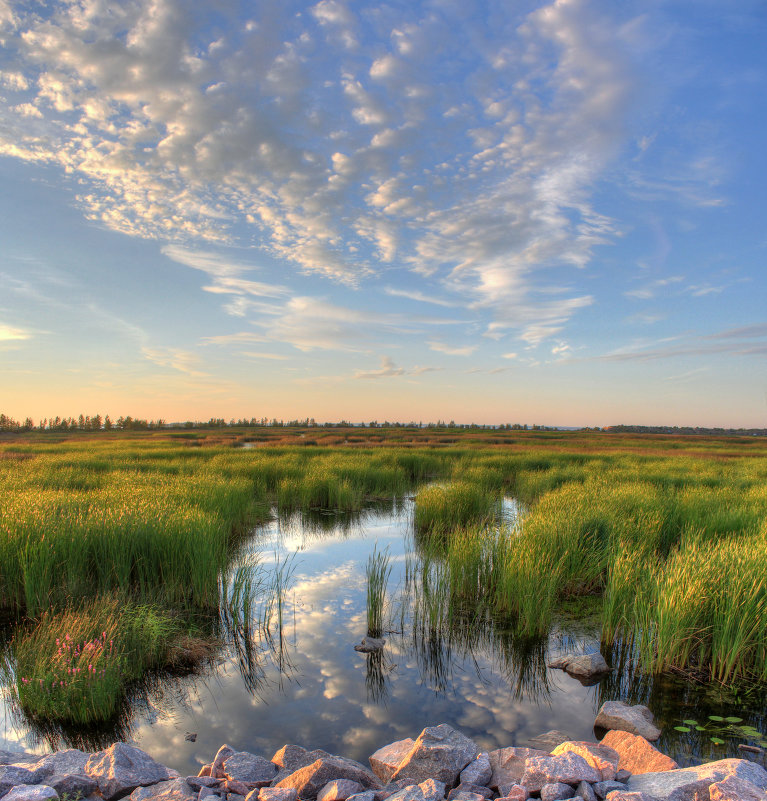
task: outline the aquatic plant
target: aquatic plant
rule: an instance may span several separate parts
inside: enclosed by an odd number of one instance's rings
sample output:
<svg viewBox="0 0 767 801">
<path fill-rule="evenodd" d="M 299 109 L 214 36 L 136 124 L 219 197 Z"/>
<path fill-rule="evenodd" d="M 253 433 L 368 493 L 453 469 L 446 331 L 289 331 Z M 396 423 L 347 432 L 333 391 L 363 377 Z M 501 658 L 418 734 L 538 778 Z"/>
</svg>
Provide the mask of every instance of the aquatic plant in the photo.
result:
<svg viewBox="0 0 767 801">
<path fill-rule="evenodd" d="M 391 573 L 392 567 L 388 550 L 378 551 L 377 545 L 368 559 L 366 568 L 367 584 L 367 601 L 366 605 L 367 617 L 367 633 L 369 637 L 379 638 L 383 636 L 384 630 L 384 613 L 388 580 Z"/>
</svg>

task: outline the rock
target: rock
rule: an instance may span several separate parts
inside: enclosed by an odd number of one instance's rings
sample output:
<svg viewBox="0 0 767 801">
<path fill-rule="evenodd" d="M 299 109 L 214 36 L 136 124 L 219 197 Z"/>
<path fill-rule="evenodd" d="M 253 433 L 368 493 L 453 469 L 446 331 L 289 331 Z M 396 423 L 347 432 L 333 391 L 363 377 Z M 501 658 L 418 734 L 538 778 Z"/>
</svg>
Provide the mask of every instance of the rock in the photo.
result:
<svg viewBox="0 0 767 801">
<path fill-rule="evenodd" d="M 223 767 L 223 762 L 235 753 L 236 753 L 234 749 L 225 744 L 220 747 L 211 765 L 211 770 L 210 775 L 216 778 L 224 778 Z"/>
<path fill-rule="evenodd" d="M 678 763 L 658 750 L 642 736 L 619 730 L 608 731 L 600 743 L 615 750 L 619 756 L 618 768 L 630 771 L 632 775 L 679 769 Z"/>
<path fill-rule="evenodd" d="M 204 787 L 214 788 L 219 786 L 222 782 L 222 780 L 207 776 L 202 777 L 199 776 L 195 777 L 185 777 L 185 779 L 192 788 L 198 790 Z"/>
<path fill-rule="evenodd" d="M 196 732 L 186 732 L 185 735 L 185 741 L 192 742 L 196 742 L 197 736 L 198 736 Z"/>
<path fill-rule="evenodd" d="M 86 775 L 85 767 L 91 755 L 78 749 L 68 749 L 46 755 L 36 761 L 28 768 L 36 770 L 43 779 L 55 775 Z"/>
<path fill-rule="evenodd" d="M 19 751 L 7 751 L 0 748 L 0 765 L 6 765 L 36 762 L 40 759 L 40 755 Z"/>
<path fill-rule="evenodd" d="M 207 764 L 202 766 L 198 774 L 198 777 L 211 777 L 212 768 L 212 764 Z"/>
<path fill-rule="evenodd" d="M 388 801 L 443 801 L 445 793 L 445 784 L 438 780 L 432 779 L 428 779 L 418 784 L 410 785 L 389 797 Z"/>
<path fill-rule="evenodd" d="M 575 796 L 586 801 L 597 801 L 597 796 L 592 785 L 586 782 L 581 782 L 577 785 Z"/>
<path fill-rule="evenodd" d="M 221 798 L 221 792 L 216 788 L 204 786 L 198 790 L 197 795 L 197 801 L 203 801 L 207 798 Z"/>
<path fill-rule="evenodd" d="M 140 786 L 133 790 L 130 796 L 130 801 L 197 801 L 197 792 L 182 778 L 175 778 L 168 781 L 162 781 L 150 786 Z M 207 791 L 211 788 L 202 788 Z"/>
<path fill-rule="evenodd" d="M 535 748 L 539 748 L 548 753 L 550 753 L 559 745 L 572 739 L 569 736 L 557 730 L 551 730 L 530 739 L 530 743 L 534 745 Z"/>
<path fill-rule="evenodd" d="M 229 793 L 227 796 L 227 801 L 245 801 L 245 796 L 239 794 L 233 793 Z"/>
<path fill-rule="evenodd" d="M 317 801 L 345 801 L 348 797 L 364 791 L 363 787 L 359 782 L 347 779 L 333 780 L 324 786 L 317 796 Z"/>
<path fill-rule="evenodd" d="M 627 790 L 626 784 L 616 780 L 614 781 L 604 781 L 593 784 L 592 787 L 598 798 L 605 798 L 610 792 L 619 790 L 623 791 Z"/>
<path fill-rule="evenodd" d="M 393 780 L 406 779 L 416 783 L 432 779 L 451 785 L 455 784 L 461 770 L 478 756 L 480 750 L 475 743 L 464 735 L 446 724 L 441 724 L 437 726 L 425 728 L 416 740 L 410 751 L 404 758 L 391 778 Z"/>
<path fill-rule="evenodd" d="M 626 783 L 632 775 L 631 771 L 621 768 L 620 767 L 616 774 L 615 780 L 619 782 Z"/>
<path fill-rule="evenodd" d="M 546 784 L 558 782 L 567 784 L 576 785 L 582 781 L 593 783 L 601 780 L 601 773 L 589 764 L 583 757 L 575 753 L 570 752 L 555 756 L 528 757 L 525 763 L 525 770 L 520 783 L 532 792 L 538 792 Z"/>
<path fill-rule="evenodd" d="M 767 790 L 767 771 L 755 763 L 741 759 L 726 759 L 693 767 L 661 772 L 632 775 L 627 784 L 628 790 L 642 792 L 661 801 L 697 801 L 695 793 L 705 793 L 712 784 L 721 782 L 730 777 L 749 781 L 761 790 Z"/>
<path fill-rule="evenodd" d="M 57 791 L 52 787 L 45 785 L 35 784 L 37 785 L 21 785 L 11 788 L 4 797 L 10 801 L 53 801 L 59 798 Z"/>
<path fill-rule="evenodd" d="M 253 801 L 257 798 L 258 801 L 297 801 L 298 794 L 294 788 L 277 788 L 269 787 L 267 788 L 261 788 L 258 790 L 254 790 L 252 794 L 245 799 Z M 255 794 L 254 798 L 251 797 Z"/>
<path fill-rule="evenodd" d="M 45 779 L 45 784 L 55 790 L 59 796 L 67 796 L 71 798 L 84 798 L 97 792 L 98 790 L 98 784 L 96 780 L 84 773 L 72 774 L 53 774 Z"/>
<path fill-rule="evenodd" d="M 529 793 L 526 787 L 518 784 L 514 784 L 510 785 L 505 785 L 500 797 L 508 800 L 509 801 L 525 801 L 529 797 Z M 497 801 L 501 801 L 499 797 Z"/>
<path fill-rule="evenodd" d="M 342 757 L 329 755 L 321 757 L 310 764 L 300 768 L 284 778 L 275 786 L 280 787 L 292 787 L 296 790 L 301 799 L 315 799 L 318 793 L 328 782 L 338 779 L 350 779 L 358 782 L 366 789 L 380 789 L 381 785 L 376 776 L 359 763 L 353 760 Z"/>
<path fill-rule="evenodd" d="M 716 782 L 709 787 L 710 801 L 767 801 L 767 792 L 759 788 L 751 782 L 747 780 L 738 778 L 733 775 L 720 782 Z"/>
<path fill-rule="evenodd" d="M 268 786 L 278 772 L 277 766 L 264 758 L 247 752 L 233 752 L 223 761 L 221 771 L 228 780 L 237 780 L 253 787 Z"/>
<path fill-rule="evenodd" d="M 369 757 L 369 762 L 372 770 L 383 782 L 388 783 L 402 761 L 412 749 L 415 742 L 412 738 L 406 739 L 394 742 L 379 749 Z"/>
<path fill-rule="evenodd" d="M 28 785 L 37 784 L 40 779 L 40 775 L 39 771 L 15 765 L 0 766 L 0 796 L 3 796 L 14 787 L 20 785 Z"/>
<path fill-rule="evenodd" d="M 662 732 L 654 725 L 652 712 L 645 706 L 641 705 L 630 706 L 620 701 L 605 702 L 600 709 L 594 724 L 595 728 L 626 731 L 633 734 L 639 735 L 650 741 L 658 740 Z"/>
<path fill-rule="evenodd" d="M 485 801 L 485 796 L 464 790 L 460 791 L 454 789 L 448 793 L 448 801 Z"/>
<path fill-rule="evenodd" d="M 619 762 L 619 755 L 615 750 L 604 744 L 593 743 L 581 741 L 568 741 L 556 747 L 552 752 L 552 757 L 567 753 L 574 753 L 584 758 L 586 762 L 600 772 L 601 776 L 600 781 L 614 780 Z"/>
<path fill-rule="evenodd" d="M 372 791 L 364 791 L 366 792 L 358 793 L 349 797 L 346 801 L 376 801 L 376 794 Z M 388 794 L 386 797 L 389 798 Z"/>
<path fill-rule="evenodd" d="M 491 799 L 493 795 L 492 791 L 489 787 L 485 786 L 461 782 L 448 796 L 449 799 L 452 792 L 468 792 L 478 794 L 482 796 L 486 799 Z"/>
<path fill-rule="evenodd" d="M 295 770 L 308 764 L 315 760 L 306 759 L 309 752 L 303 747 L 293 744 L 286 744 L 274 754 L 271 760 L 278 768 Z"/>
<path fill-rule="evenodd" d="M 555 659 L 548 663 L 548 667 L 556 669 L 563 669 L 570 674 L 579 678 L 588 679 L 592 679 L 598 676 L 602 676 L 610 671 L 609 666 L 600 652 L 594 652 L 589 654 L 579 655 L 568 655 Z"/>
<path fill-rule="evenodd" d="M 563 801 L 566 799 L 572 798 L 573 788 L 567 784 L 556 782 L 546 784 L 541 788 L 540 795 L 541 801 Z"/>
<path fill-rule="evenodd" d="M 382 638 L 375 638 L 366 636 L 362 640 L 360 644 L 354 646 L 354 650 L 363 653 L 370 653 L 380 651 L 384 647 L 386 640 Z"/>
<path fill-rule="evenodd" d="M 623 791 L 619 790 L 610 792 L 607 797 L 607 801 L 657 801 L 654 798 L 642 792 Z"/>
<path fill-rule="evenodd" d="M 488 756 L 491 764 L 492 774 L 488 787 L 499 790 L 503 785 L 519 785 L 525 770 L 525 763 L 528 758 L 548 756 L 548 752 L 536 749 L 517 747 L 509 747 L 489 752 Z"/>
<path fill-rule="evenodd" d="M 137 747 L 118 742 L 106 750 L 92 754 L 85 764 L 85 772 L 96 781 L 102 794 L 107 801 L 124 797 L 139 787 L 165 782 L 173 777 L 171 771 Z"/>
<path fill-rule="evenodd" d="M 223 786 L 226 792 L 241 795 L 243 796 L 243 798 L 249 794 L 253 788 L 241 781 L 236 779 L 228 779 Z M 254 783 L 257 788 L 259 783 Z"/>
<path fill-rule="evenodd" d="M 492 777 L 492 769 L 487 752 L 481 752 L 474 761 L 470 762 L 460 773 L 460 783 L 473 784 L 485 787 Z"/>
</svg>

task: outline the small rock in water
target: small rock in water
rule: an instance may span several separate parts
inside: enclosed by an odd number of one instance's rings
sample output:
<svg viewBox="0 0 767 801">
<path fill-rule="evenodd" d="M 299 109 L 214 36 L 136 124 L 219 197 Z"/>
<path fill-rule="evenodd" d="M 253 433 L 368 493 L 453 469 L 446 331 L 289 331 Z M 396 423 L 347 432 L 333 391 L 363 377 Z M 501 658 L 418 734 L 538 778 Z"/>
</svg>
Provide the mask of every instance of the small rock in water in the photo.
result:
<svg viewBox="0 0 767 801">
<path fill-rule="evenodd" d="M 639 735 L 650 741 L 659 740 L 662 731 L 654 725 L 654 718 L 652 713 L 646 706 L 640 705 L 631 706 L 619 701 L 611 701 L 603 704 L 599 711 L 594 724 L 595 728 L 601 728 L 609 730 L 620 730 Z"/>
<path fill-rule="evenodd" d="M 354 650 L 363 653 L 370 653 L 380 651 L 384 647 L 386 640 L 382 638 L 375 638 L 366 636 L 362 640 L 360 644 L 354 646 Z"/>
<path fill-rule="evenodd" d="M 192 742 L 196 742 L 197 737 L 197 733 L 195 732 L 186 732 L 185 735 L 185 741 Z"/>
</svg>

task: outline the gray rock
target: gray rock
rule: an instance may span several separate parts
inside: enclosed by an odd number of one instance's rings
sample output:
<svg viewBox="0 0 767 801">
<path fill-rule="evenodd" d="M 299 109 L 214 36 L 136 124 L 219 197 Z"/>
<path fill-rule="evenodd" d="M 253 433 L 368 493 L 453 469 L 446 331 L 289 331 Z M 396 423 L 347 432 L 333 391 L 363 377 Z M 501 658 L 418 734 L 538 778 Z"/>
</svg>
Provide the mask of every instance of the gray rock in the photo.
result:
<svg viewBox="0 0 767 801">
<path fill-rule="evenodd" d="M 222 784 L 222 780 L 207 776 L 199 777 L 201 776 L 188 776 L 184 778 L 188 784 L 194 789 L 199 790 L 203 787 L 213 788 L 218 787 Z"/>
<path fill-rule="evenodd" d="M 428 779 L 418 784 L 410 785 L 389 797 L 388 801 L 443 801 L 445 793 L 445 784 L 438 780 L 432 779 Z"/>
<path fill-rule="evenodd" d="M 259 801 L 297 801 L 298 794 L 294 788 L 276 788 L 270 787 L 268 788 L 262 788 L 253 791 L 250 795 L 246 797 L 246 801 L 255 801 L 256 798 Z"/>
<path fill-rule="evenodd" d="M 292 744 L 286 744 L 274 754 L 271 760 L 278 768 L 294 770 L 311 763 L 314 759 L 307 759 L 308 750 L 298 745 Z"/>
<path fill-rule="evenodd" d="M 197 792 L 197 801 L 203 801 L 207 798 L 220 798 L 223 792 L 217 788 L 212 787 L 208 786 L 202 786 Z"/>
<path fill-rule="evenodd" d="M 710 785 L 722 782 L 730 777 L 734 777 L 750 782 L 761 790 L 767 790 L 767 771 L 755 763 L 741 759 L 727 759 L 688 768 L 652 773 L 633 775 L 627 783 L 628 790 L 642 792 L 661 801 L 697 801 L 696 793 L 707 793 Z"/>
<path fill-rule="evenodd" d="M 38 785 L 21 785 L 11 788 L 4 797 L 10 801 L 52 801 L 57 800 L 59 796 L 56 790 L 50 786 L 36 784 Z"/>
<path fill-rule="evenodd" d="M 599 711 L 594 724 L 595 727 L 610 730 L 619 730 L 642 736 L 649 741 L 654 741 L 660 738 L 661 730 L 654 725 L 652 712 L 645 706 L 641 705 L 630 706 L 620 701 L 611 701 L 603 704 Z"/>
<path fill-rule="evenodd" d="M 620 782 L 625 784 L 630 779 L 633 774 L 630 770 L 619 767 L 615 777 L 615 781 Z"/>
<path fill-rule="evenodd" d="M 386 642 L 386 640 L 382 638 L 375 638 L 366 636 L 362 639 L 361 643 L 354 646 L 354 650 L 363 653 L 373 653 L 382 650 Z"/>
<path fill-rule="evenodd" d="M 245 795 L 234 793 L 227 793 L 227 801 L 245 801 Z"/>
<path fill-rule="evenodd" d="M 39 771 L 39 775 L 44 779 L 53 775 L 86 775 L 85 767 L 91 755 L 78 749 L 67 749 L 44 756 L 36 761 L 30 768 Z"/>
<path fill-rule="evenodd" d="M 65 796 L 83 798 L 98 792 L 98 783 L 91 777 L 84 773 L 78 773 L 76 774 L 55 774 L 48 776 L 45 780 L 46 785 L 55 789 L 59 796 Z"/>
<path fill-rule="evenodd" d="M 485 801 L 485 797 L 483 795 L 471 792 L 465 791 L 452 790 L 448 795 L 448 801 Z"/>
<path fill-rule="evenodd" d="M 525 763 L 528 758 L 548 756 L 548 752 L 536 749 L 517 747 L 509 747 L 489 752 L 489 758 L 493 772 L 488 786 L 499 791 L 504 786 L 508 787 L 521 784 L 521 779 L 525 771 Z"/>
<path fill-rule="evenodd" d="M 592 653 L 581 655 L 566 655 L 555 659 L 549 662 L 548 667 L 556 669 L 562 669 L 566 671 L 570 674 L 579 678 L 590 679 L 594 678 L 598 676 L 602 676 L 610 671 L 609 666 L 600 652 L 592 652 Z"/>
<path fill-rule="evenodd" d="M 24 767 L 14 765 L 0 766 L 0 796 L 4 796 L 12 788 L 19 785 L 28 785 L 37 784 L 40 779 L 39 771 L 29 769 Z"/>
<path fill-rule="evenodd" d="M 364 791 L 363 787 L 359 782 L 348 779 L 339 779 L 330 782 L 324 786 L 317 796 L 317 801 L 345 801 L 348 797 Z"/>
<path fill-rule="evenodd" d="M 520 783 L 533 792 L 538 792 L 546 784 L 558 782 L 566 784 L 576 785 L 583 781 L 591 783 L 601 781 L 602 777 L 599 771 L 593 767 L 581 756 L 575 753 L 569 752 L 556 756 L 529 757 L 525 763 L 525 770 Z"/>
<path fill-rule="evenodd" d="M 586 782 L 580 782 L 576 789 L 575 796 L 586 801 L 597 801 L 597 796 L 592 785 Z"/>
<path fill-rule="evenodd" d="M 492 769 L 487 752 L 480 752 L 474 761 L 470 762 L 460 773 L 460 783 L 473 784 L 485 787 L 492 777 Z"/>
<path fill-rule="evenodd" d="M 577 754 L 585 759 L 587 763 L 600 772 L 600 781 L 614 780 L 619 762 L 620 756 L 617 751 L 603 743 L 595 743 L 583 741 L 568 741 L 556 747 L 552 752 L 552 756 L 557 756 L 567 753 Z"/>
<path fill-rule="evenodd" d="M 264 758 L 247 752 L 234 752 L 223 761 L 221 770 L 227 779 L 240 781 L 246 784 L 259 787 L 268 786 L 278 772 L 277 766 Z"/>
<path fill-rule="evenodd" d="M 607 801 L 658 801 L 652 797 L 642 792 L 622 791 L 618 790 L 610 792 L 607 797 Z"/>
<path fill-rule="evenodd" d="M 321 757 L 310 764 L 300 768 L 284 778 L 277 784 L 272 786 L 283 787 L 294 787 L 301 799 L 314 799 L 322 788 L 329 782 L 338 779 L 350 779 L 358 782 L 366 789 L 381 789 L 381 784 L 375 775 L 362 765 L 356 761 L 342 757 L 329 755 Z"/>
<path fill-rule="evenodd" d="M 549 753 L 561 744 L 571 740 L 572 738 L 562 732 L 555 730 L 551 730 L 534 737 L 529 740 L 533 747 Z"/>
<path fill-rule="evenodd" d="M 530 795 L 526 787 L 518 784 L 514 784 L 510 785 L 505 785 L 501 788 L 499 788 L 500 797 L 508 801 L 524 801 L 531 796 Z"/>
<path fill-rule="evenodd" d="M 9 751 L 0 749 L 0 765 L 7 765 L 16 764 L 20 765 L 23 763 L 36 762 L 40 759 L 40 755 L 32 754 L 22 751 Z"/>
<path fill-rule="evenodd" d="M 492 789 L 486 786 L 467 783 L 462 781 L 451 793 L 456 791 L 465 792 L 469 792 L 481 795 L 486 799 L 491 799 L 493 795 Z"/>
<path fill-rule="evenodd" d="M 346 801 L 376 801 L 376 794 L 372 791 L 364 791 L 364 792 L 355 794 L 355 795 L 349 797 Z M 387 798 L 389 797 L 387 794 Z"/>
<path fill-rule="evenodd" d="M 133 746 L 118 742 L 105 750 L 94 754 L 86 761 L 85 770 L 88 775 L 95 779 L 103 796 L 108 801 L 121 798 L 139 787 L 156 784 L 174 778 L 173 773 L 166 767 L 153 759 L 143 751 Z"/>
<path fill-rule="evenodd" d="M 767 792 L 759 788 L 750 781 L 732 776 L 709 786 L 710 801 L 767 801 Z"/>
<path fill-rule="evenodd" d="M 210 775 L 215 778 L 224 778 L 223 763 L 231 756 L 236 753 L 234 749 L 224 743 L 219 749 L 211 765 L 211 770 Z"/>
<path fill-rule="evenodd" d="M 392 780 L 406 779 L 415 784 L 430 779 L 434 779 L 449 785 L 455 784 L 462 769 L 478 756 L 480 750 L 474 742 L 447 724 L 441 724 L 437 726 L 425 728 L 416 740 L 412 748 L 402 761 L 393 775 Z"/>
<path fill-rule="evenodd" d="M 372 771 L 385 783 L 389 782 L 402 761 L 412 749 L 415 742 L 412 738 L 402 740 L 391 743 L 379 749 L 369 757 L 369 761 Z"/>
<path fill-rule="evenodd" d="M 605 781 L 594 783 L 592 787 L 598 798 L 604 799 L 611 791 L 623 791 L 627 790 L 626 784 L 616 780 L 612 781 Z"/>
<path fill-rule="evenodd" d="M 563 801 L 572 797 L 573 793 L 573 788 L 568 784 L 556 782 L 546 784 L 541 788 L 540 793 L 541 801 Z"/>
<path fill-rule="evenodd" d="M 130 801 L 196 801 L 198 794 L 183 778 L 175 778 L 170 780 L 157 783 L 150 786 L 139 786 L 130 794 Z M 202 788 L 206 791 L 211 788 Z"/>
</svg>

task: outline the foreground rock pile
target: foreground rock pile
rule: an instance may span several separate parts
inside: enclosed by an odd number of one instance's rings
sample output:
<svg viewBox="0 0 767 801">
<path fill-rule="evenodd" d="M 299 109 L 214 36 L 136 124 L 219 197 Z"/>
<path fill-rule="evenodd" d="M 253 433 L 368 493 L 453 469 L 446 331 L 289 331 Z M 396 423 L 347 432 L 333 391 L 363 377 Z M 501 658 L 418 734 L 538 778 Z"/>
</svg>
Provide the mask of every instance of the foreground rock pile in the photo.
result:
<svg viewBox="0 0 767 801">
<path fill-rule="evenodd" d="M 198 776 L 182 777 L 134 746 L 120 743 L 93 755 L 72 749 L 41 757 L 0 751 L 0 797 L 5 801 L 116 801 L 127 797 L 131 801 L 494 801 L 525 801 L 529 798 L 549 801 L 767 801 L 767 770 L 745 759 L 727 759 L 684 770 L 641 735 L 619 730 L 609 731 L 601 743 L 564 741 L 549 751 L 515 746 L 482 753 L 474 742 L 446 724 L 425 728 L 418 737 L 388 744 L 369 757 L 370 766 L 320 750 L 309 751 L 299 745 L 286 745 L 269 759 L 222 745 L 212 762 L 204 766 Z"/>
</svg>

